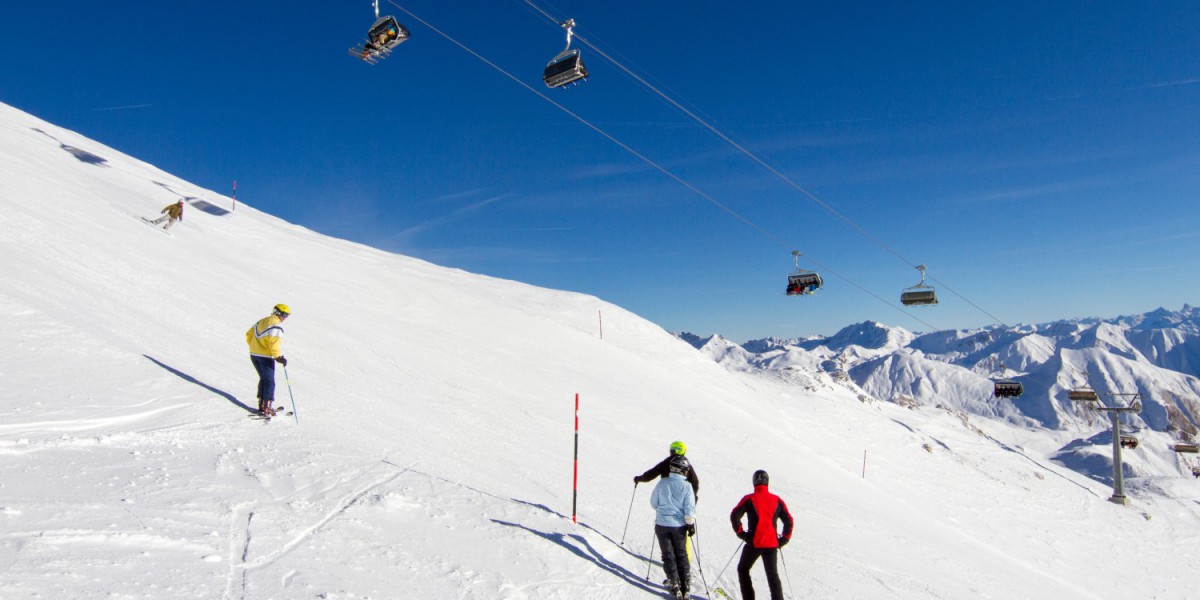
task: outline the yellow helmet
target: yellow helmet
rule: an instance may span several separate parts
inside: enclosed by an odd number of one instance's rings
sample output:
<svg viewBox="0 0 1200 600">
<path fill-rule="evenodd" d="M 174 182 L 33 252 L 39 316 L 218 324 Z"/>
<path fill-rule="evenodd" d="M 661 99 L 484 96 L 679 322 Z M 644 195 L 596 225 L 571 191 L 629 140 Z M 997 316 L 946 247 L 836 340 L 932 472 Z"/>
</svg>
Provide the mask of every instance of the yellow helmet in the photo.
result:
<svg viewBox="0 0 1200 600">
<path fill-rule="evenodd" d="M 687 451 L 687 446 L 681 441 L 675 441 L 670 444 L 669 449 L 672 455 L 676 455 L 681 456 L 685 455 Z"/>
<path fill-rule="evenodd" d="M 281 303 L 274 306 L 274 311 L 280 313 L 284 315 L 290 315 L 290 308 L 286 305 Z"/>
</svg>

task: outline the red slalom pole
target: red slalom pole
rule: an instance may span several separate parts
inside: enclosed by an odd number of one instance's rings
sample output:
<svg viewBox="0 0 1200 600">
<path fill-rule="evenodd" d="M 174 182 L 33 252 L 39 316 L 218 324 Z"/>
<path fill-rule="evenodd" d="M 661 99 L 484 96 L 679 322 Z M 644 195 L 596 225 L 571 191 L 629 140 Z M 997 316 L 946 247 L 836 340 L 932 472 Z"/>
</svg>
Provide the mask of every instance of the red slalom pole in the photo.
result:
<svg viewBox="0 0 1200 600">
<path fill-rule="evenodd" d="M 575 393 L 575 423 L 574 446 L 574 465 L 573 488 L 572 513 L 572 521 L 577 524 L 577 501 L 578 479 L 578 461 L 579 439 L 579 394 Z"/>
</svg>

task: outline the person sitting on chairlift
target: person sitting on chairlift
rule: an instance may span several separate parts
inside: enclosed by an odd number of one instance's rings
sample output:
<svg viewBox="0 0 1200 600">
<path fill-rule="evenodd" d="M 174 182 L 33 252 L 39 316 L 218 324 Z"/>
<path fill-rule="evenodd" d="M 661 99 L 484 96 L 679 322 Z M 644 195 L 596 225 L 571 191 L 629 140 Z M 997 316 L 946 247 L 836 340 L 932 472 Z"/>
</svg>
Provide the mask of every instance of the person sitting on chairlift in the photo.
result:
<svg viewBox="0 0 1200 600">
<path fill-rule="evenodd" d="M 379 33 L 375 41 L 375 45 L 378 47 L 383 47 L 398 36 L 398 30 L 394 27 L 388 27 L 387 29 Z"/>
</svg>

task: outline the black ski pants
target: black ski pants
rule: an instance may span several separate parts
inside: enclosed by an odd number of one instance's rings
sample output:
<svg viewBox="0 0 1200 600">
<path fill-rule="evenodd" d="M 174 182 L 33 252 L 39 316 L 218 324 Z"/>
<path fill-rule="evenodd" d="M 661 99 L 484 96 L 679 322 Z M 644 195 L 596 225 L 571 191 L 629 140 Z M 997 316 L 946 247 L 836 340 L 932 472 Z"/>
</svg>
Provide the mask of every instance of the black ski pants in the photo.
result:
<svg viewBox="0 0 1200 600">
<path fill-rule="evenodd" d="M 687 587 L 690 568 L 686 546 L 687 540 L 686 527 L 672 527 L 655 525 L 655 534 L 661 547 L 663 568 L 669 580 L 678 581 L 683 588 Z"/>
<path fill-rule="evenodd" d="M 755 594 L 750 576 L 750 570 L 758 559 L 762 558 L 767 577 L 771 600 L 783 600 L 782 584 L 779 578 L 777 560 L 779 548 L 755 548 L 746 543 L 737 567 L 738 578 L 741 591 L 742 600 L 755 600 Z"/>
<path fill-rule="evenodd" d="M 259 377 L 257 396 L 260 401 L 270 403 L 274 401 L 275 383 L 275 362 L 273 358 L 251 355 L 252 363 Z"/>
</svg>

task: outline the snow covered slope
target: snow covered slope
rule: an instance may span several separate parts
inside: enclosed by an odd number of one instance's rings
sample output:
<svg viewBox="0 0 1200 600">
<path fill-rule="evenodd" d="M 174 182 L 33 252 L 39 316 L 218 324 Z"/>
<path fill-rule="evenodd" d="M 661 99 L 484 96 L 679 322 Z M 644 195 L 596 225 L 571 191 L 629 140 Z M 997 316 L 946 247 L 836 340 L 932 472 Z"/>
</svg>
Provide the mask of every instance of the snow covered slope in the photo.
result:
<svg viewBox="0 0 1200 600">
<path fill-rule="evenodd" d="M 651 519 L 647 486 L 633 487 L 630 479 L 662 457 L 670 440 L 685 439 L 701 479 L 698 557 L 709 582 L 735 593 L 731 569 L 714 581 L 738 546 L 726 518 L 756 468 L 765 468 L 797 519 L 797 536 L 784 554 L 790 592 L 795 598 L 1112 598 L 1187 598 L 1193 585 L 1187 568 L 1200 551 L 1196 484 L 1180 475 L 1147 479 L 1134 492 L 1133 510 L 1108 504 L 1106 486 L 1048 460 L 1072 438 L 943 410 L 911 410 L 867 398 L 840 374 L 829 371 L 801 386 L 729 372 L 653 324 L 597 298 L 464 273 L 317 234 L 223 198 L 98 143 L 0 104 L 0 504 L 0 596 L 7 598 L 339 598 L 619 599 L 659 597 L 660 570 L 649 567 Z M 292 306 L 284 347 L 290 363 L 278 397 L 294 393 L 299 419 L 248 420 L 255 385 L 242 333 L 279 301 Z M 579 525 L 570 522 L 574 394 L 581 394 Z M 184 222 L 165 235 L 140 221 L 182 197 L 189 203 Z M 604 312 L 604 337 L 596 330 L 596 311 Z"/>
</svg>

